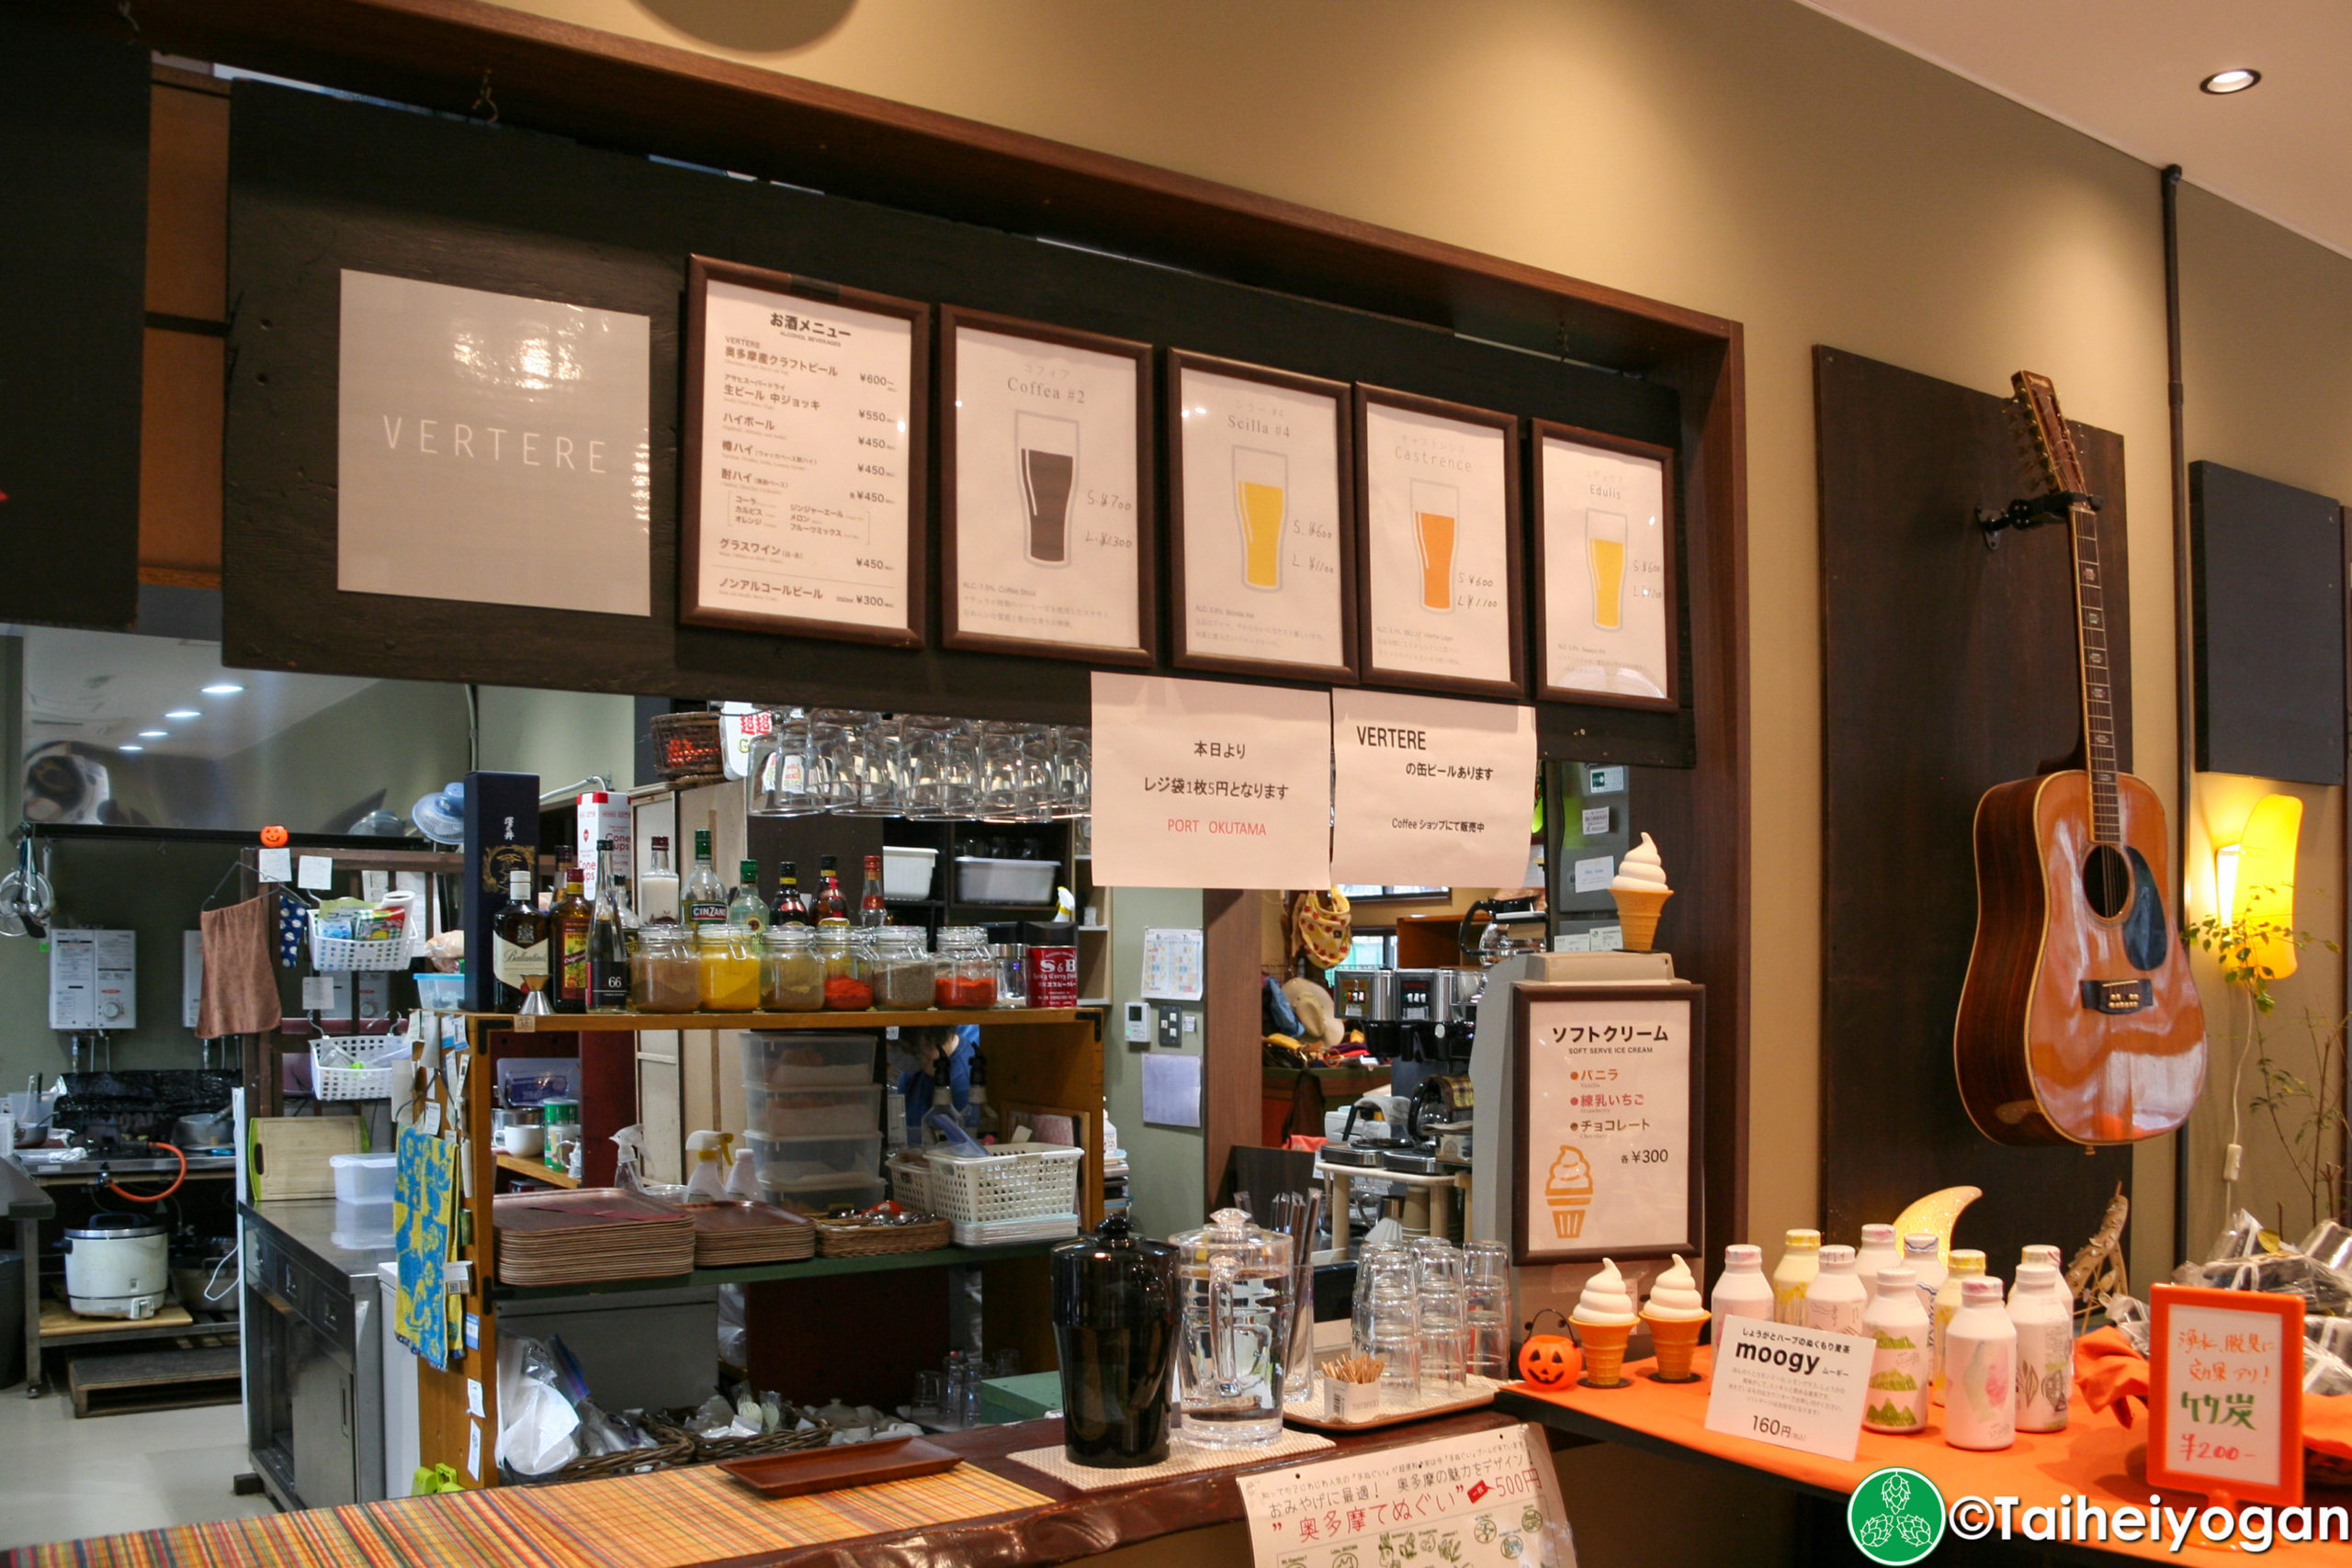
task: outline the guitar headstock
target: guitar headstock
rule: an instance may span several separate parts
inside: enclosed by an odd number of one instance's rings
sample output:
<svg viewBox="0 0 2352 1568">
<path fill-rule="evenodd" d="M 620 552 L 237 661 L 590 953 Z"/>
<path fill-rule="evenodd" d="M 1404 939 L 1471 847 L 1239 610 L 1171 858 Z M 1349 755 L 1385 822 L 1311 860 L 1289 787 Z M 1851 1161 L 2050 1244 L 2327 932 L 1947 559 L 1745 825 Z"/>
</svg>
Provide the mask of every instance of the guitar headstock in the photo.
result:
<svg viewBox="0 0 2352 1568">
<path fill-rule="evenodd" d="M 2043 374 L 2021 370 L 2013 376 L 2014 397 L 2030 433 L 2045 481 L 2050 490 L 2087 494 L 2088 488 L 2079 452 L 2061 412 L 2053 383 Z"/>
</svg>

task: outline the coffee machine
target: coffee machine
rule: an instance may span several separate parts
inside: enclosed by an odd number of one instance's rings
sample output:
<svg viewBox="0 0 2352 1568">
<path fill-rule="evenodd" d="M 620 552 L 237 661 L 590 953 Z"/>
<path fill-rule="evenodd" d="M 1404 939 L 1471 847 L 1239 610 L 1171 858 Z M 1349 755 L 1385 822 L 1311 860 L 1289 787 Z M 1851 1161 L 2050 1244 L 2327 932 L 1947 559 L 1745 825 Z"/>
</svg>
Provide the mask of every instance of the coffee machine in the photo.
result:
<svg viewBox="0 0 2352 1568">
<path fill-rule="evenodd" d="M 1352 1028 L 1361 1028 L 1368 1053 L 1376 1059 L 1392 1060 L 1399 1055 L 1398 971 L 1370 967 L 1338 969 L 1332 972 L 1334 999 L 1341 1021 Z"/>
</svg>

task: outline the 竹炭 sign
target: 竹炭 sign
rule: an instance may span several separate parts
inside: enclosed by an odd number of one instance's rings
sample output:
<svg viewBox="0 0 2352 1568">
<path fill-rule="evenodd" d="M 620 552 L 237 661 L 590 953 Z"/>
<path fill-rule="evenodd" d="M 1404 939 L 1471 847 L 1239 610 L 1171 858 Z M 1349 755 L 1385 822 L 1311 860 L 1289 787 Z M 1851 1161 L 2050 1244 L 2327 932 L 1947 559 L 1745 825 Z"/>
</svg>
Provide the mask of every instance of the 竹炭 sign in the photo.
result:
<svg viewBox="0 0 2352 1568">
<path fill-rule="evenodd" d="M 2204 1493 L 2217 1502 L 2300 1506 L 2302 1491 L 2301 1430 L 2303 1302 L 2300 1296 L 2157 1284 L 2151 1291 L 2148 1477 L 2151 1484 Z"/>
<path fill-rule="evenodd" d="M 1710 1430 L 1842 1461 L 1850 1461 L 1857 1451 L 1875 1344 L 1875 1339 L 1754 1318 L 1725 1316 L 1717 1321 L 1705 1426 Z"/>
<path fill-rule="evenodd" d="M 1335 762 L 1332 878 L 1341 884 L 1510 887 L 1525 876 L 1537 762 L 1533 708 L 1521 705 L 1410 696 L 1360 690 L 1335 690 L 1331 696 L 1331 745 Z"/>
<path fill-rule="evenodd" d="M 1576 1559 L 1547 1441 L 1539 1427 L 1529 1424 L 1238 1477 L 1257 1568 L 1369 1568 L 1421 1561 L 1453 1568 L 1574 1568 Z"/>
</svg>

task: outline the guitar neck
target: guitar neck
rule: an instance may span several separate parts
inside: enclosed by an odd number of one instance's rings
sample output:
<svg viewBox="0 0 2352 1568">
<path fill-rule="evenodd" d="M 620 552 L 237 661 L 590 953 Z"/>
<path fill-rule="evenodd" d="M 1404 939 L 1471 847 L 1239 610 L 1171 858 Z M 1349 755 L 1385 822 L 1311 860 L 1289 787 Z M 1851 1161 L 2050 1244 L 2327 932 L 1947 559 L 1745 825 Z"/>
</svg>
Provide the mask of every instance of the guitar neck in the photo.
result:
<svg viewBox="0 0 2352 1568">
<path fill-rule="evenodd" d="M 2113 845 L 2121 843 L 2113 694 L 2108 637 L 2109 624 L 2096 510 L 2079 502 L 2070 509 L 2070 528 L 2076 611 L 2079 684 L 2086 771 L 2089 778 L 2094 840 Z"/>
</svg>

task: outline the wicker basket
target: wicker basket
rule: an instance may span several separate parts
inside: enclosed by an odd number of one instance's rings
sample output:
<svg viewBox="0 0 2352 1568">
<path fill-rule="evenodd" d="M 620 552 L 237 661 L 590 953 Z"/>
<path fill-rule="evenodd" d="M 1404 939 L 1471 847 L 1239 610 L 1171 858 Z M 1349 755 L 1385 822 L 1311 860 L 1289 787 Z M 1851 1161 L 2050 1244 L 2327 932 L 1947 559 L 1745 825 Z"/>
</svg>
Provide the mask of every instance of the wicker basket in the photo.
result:
<svg viewBox="0 0 2352 1568">
<path fill-rule="evenodd" d="M 658 1439 L 653 1447 L 579 1458 L 543 1476 L 523 1476 L 502 1465 L 502 1479 L 516 1484 L 541 1485 L 614 1477 L 678 1467 L 696 1462 L 695 1440 L 691 1435 L 648 1411 L 642 1423 L 649 1435 Z"/>
<path fill-rule="evenodd" d="M 820 1257 L 872 1257 L 936 1250 L 949 1246 L 952 1239 L 951 1224 L 945 1219 L 928 1219 L 913 1224 L 871 1225 L 820 1220 L 815 1223 Z"/>
<path fill-rule="evenodd" d="M 726 777 L 719 716 L 716 712 L 699 711 L 655 716 L 650 722 L 650 736 L 657 752 L 659 773 L 666 783 L 718 782 Z"/>
<path fill-rule="evenodd" d="M 821 1421 L 808 1428 L 745 1437 L 718 1438 L 697 1436 L 685 1428 L 680 1419 L 692 1412 L 663 1413 L 649 1411 L 644 1417 L 647 1427 L 668 1444 L 673 1440 L 683 1440 L 690 1448 L 691 1459 L 680 1462 L 707 1463 L 825 1446 L 831 1441 L 834 1428 Z"/>
</svg>

